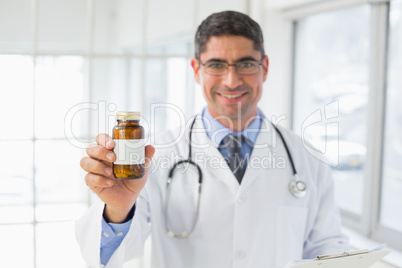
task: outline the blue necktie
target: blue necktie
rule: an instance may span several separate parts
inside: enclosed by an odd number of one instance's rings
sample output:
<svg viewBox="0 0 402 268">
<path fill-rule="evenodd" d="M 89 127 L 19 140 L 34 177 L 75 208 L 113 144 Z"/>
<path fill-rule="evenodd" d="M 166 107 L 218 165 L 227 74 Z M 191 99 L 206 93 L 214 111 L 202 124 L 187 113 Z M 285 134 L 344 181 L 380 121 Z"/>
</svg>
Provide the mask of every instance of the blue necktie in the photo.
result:
<svg viewBox="0 0 402 268">
<path fill-rule="evenodd" d="M 244 138 L 240 135 L 241 136 L 235 136 L 231 134 L 228 134 L 223 140 L 223 146 L 226 147 L 228 155 L 227 161 L 229 166 L 239 183 L 240 184 L 246 169 L 245 163 L 243 159 L 241 157 L 241 152 L 240 154 L 242 142 Z"/>
</svg>

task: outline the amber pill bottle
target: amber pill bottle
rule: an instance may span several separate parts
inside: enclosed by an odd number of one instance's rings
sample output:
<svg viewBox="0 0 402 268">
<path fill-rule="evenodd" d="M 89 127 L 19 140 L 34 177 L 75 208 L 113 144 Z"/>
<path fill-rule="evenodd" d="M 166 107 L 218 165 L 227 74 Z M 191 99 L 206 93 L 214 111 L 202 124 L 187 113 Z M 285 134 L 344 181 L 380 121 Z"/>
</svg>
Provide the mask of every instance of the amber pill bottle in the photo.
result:
<svg viewBox="0 0 402 268">
<path fill-rule="evenodd" d="M 113 138 L 115 142 L 115 146 L 113 150 L 116 155 L 116 160 L 113 165 L 113 171 L 116 178 L 121 179 L 138 179 L 142 178 L 145 172 L 145 158 L 144 135 L 144 128 L 139 124 L 140 120 L 140 112 L 117 112 L 116 116 L 117 124 L 113 129 Z"/>
</svg>

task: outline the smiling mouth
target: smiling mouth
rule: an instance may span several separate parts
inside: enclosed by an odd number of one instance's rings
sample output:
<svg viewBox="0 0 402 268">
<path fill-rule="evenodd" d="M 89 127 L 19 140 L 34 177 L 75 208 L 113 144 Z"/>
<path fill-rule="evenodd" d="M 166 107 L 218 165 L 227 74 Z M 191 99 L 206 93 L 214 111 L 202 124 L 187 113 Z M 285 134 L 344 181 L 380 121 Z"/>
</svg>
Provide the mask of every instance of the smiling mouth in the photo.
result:
<svg viewBox="0 0 402 268">
<path fill-rule="evenodd" d="M 238 98 L 247 93 L 245 92 L 242 93 L 234 95 L 233 94 L 227 95 L 229 94 L 217 93 L 221 96 L 229 99 L 233 99 Z"/>
</svg>

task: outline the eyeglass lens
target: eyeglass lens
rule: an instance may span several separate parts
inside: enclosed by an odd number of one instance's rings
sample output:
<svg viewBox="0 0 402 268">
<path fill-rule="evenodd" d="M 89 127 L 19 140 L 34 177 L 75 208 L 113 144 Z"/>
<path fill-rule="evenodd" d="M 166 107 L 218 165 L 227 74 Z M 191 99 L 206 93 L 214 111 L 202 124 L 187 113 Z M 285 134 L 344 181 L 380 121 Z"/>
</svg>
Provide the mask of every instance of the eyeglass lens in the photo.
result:
<svg viewBox="0 0 402 268">
<path fill-rule="evenodd" d="M 241 61 L 234 64 L 229 64 L 224 62 L 212 61 L 205 64 L 205 72 L 209 74 L 216 75 L 222 75 L 226 73 L 229 67 L 230 66 L 234 66 L 237 73 L 246 75 L 249 74 L 254 74 L 258 72 L 260 63 L 256 61 L 248 60 L 246 61 Z"/>
</svg>

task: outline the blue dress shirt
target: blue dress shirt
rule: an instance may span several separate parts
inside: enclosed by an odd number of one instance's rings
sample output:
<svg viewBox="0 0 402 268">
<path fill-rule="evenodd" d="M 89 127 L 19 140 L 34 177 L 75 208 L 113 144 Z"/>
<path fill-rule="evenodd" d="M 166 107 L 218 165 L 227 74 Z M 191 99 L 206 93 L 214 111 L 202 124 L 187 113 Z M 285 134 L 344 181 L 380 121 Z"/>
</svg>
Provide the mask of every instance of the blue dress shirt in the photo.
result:
<svg viewBox="0 0 402 268">
<path fill-rule="evenodd" d="M 257 115 L 251 123 L 247 128 L 240 132 L 234 132 L 228 128 L 223 125 L 212 116 L 209 112 L 205 107 L 202 113 L 203 122 L 204 126 L 213 146 L 217 148 L 226 160 L 228 156 L 227 148 L 221 145 L 222 141 L 227 135 L 231 134 L 235 136 L 242 135 L 245 139 L 241 146 L 240 153 L 241 158 L 245 160 L 244 164 L 247 165 L 249 159 L 254 145 L 261 127 L 262 116 L 261 112 L 257 109 Z"/>
<path fill-rule="evenodd" d="M 241 158 L 244 159 L 246 166 L 261 127 L 262 115 L 259 109 L 257 112 L 257 116 L 255 118 L 247 128 L 240 132 L 234 132 L 227 128 L 215 119 L 209 112 L 207 108 L 204 108 L 202 115 L 203 123 L 208 136 L 211 140 L 212 145 L 219 150 L 224 158 L 229 157 L 226 148 L 221 145 L 222 140 L 229 134 L 233 134 L 234 136 L 243 135 L 246 142 L 243 142 L 241 148 Z M 116 224 L 106 222 L 104 218 L 102 220 L 102 231 L 101 240 L 100 257 L 102 265 L 106 265 L 114 252 L 120 244 L 129 230 L 132 220 L 132 219 L 124 223 Z"/>
</svg>

